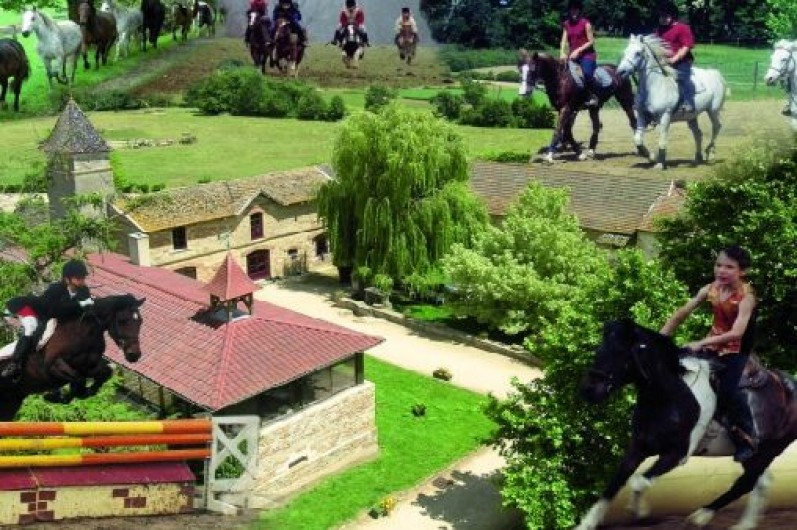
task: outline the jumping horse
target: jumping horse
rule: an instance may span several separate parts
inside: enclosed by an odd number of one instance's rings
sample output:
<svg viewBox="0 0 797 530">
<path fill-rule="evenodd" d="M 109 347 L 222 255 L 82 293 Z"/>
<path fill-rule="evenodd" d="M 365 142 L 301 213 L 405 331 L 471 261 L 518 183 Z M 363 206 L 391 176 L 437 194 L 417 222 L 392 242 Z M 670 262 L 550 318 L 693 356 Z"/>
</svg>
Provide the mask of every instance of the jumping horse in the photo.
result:
<svg viewBox="0 0 797 530">
<path fill-rule="evenodd" d="M 272 52 L 273 44 L 271 37 L 271 23 L 270 18 L 266 15 L 262 16 L 254 10 L 248 14 L 248 23 L 250 30 L 248 45 L 251 57 L 255 66 L 260 68 L 262 74 L 266 74 L 266 64 Z"/>
<path fill-rule="evenodd" d="M 145 301 L 128 294 L 97 298 L 93 307 L 79 318 L 59 323 L 53 335 L 41 349 L 31 354 L 19 380 L 0 380 L 0 421 L 12 421 L 28 395 L 51 392 L 48 397 L 50 401 L 68 403 L 74 397 L 85 398 L 96 394 L 104 383 L 112 376 L 112 369 L 103 356 L 106 347 L 104 335 L 106 331 L 123 353 L 128 362 L 137 362 L 141 355 L 139 337 L 142 320 L 138 309 Z M 69 383 L 71 389 L 65 394 L 61 394 L 60 388 Z M 86 379 L 92 379 L 92 384 L 86 388 Z"/>
<path fill-rule="evenodd" d="M 732 456 L 735 448 L 725 428 L 713 418 L 716 408 L 716 396 L 710 382 L 710 361 L 692 356 L 674 344 L 671 338 L 640 326 L 629 319 L 606 322 L 593 365 L 588 371 L 581 386 L 582 395 L 590 403 L 602 403 L 614 391 L 626 385 L 634 386 L 638 394 L 633 412 L 631 442 L 616 472 L 597 501 L 581 521 L 578 530 L 594 530 L 601 523 L 611 501 L 629 478 L 632 492 L 631 509 L 639 517 L 647 516 L 649 509 L 643 498 L 643 493 L 655 479 L 682 464 L 691 456 Z M 757 452 L 742 464 L 743 473 L 727 491 L 689 516 L 689 522 L 699 527 L 706 526 L 718 510 L 746 494 L 751 493 L 740 522 L 733 526 L 734 530 L 755 529 L 764 504 L 766 491 L 771 482 L 770 463 L 797 438 L 797 381 L 781 371 L 767 370 L 751 361 L 741 383 L 753 415 L 760 441 Z M 649 469 L 640 474 L 632 475 L 645 459 L 652 456 L 659 457 Z"/>
<path fill-rule="evenodd" d="M 271 66 L 276 66 L 280 71 L 284 73 L 289 70 L 293 72 L 294 77 L 298 77 L 298 67 L 304 55 L 304 46 L 300 41 L 299 35 L 291 31 L 291 26 L 288 20 L 283 18 L 279 18 L 275 21 L 276 27 L 274 38 L 274 51 L 271 62 Z"/>
<path fill-rule="evenodd" d="M 551 142 L 544 156 L 546 162 L 552 162 L 559 146 L 570 145 L 579 160 L 586 160 L 594 157 L 602 125 L 600 121 L 600 109 L 607 100 L 613 96 L 625 112 L 632 130 L 637 126 L 633 107 L 634 103 L 633 89 L 629 80 L 619 77 L 615 65 L 601 64 L 595 74 L 595 79 L 605 79 L 605 87 L 596 90 L 600 105 L 588 109 L 592 127 L 592 133 L 587 151 L 582 153 L 580 144 L 574 139 L 572 130 L 578 112 L 583 109 L 588 96 L 578 85 L 573 75 L 581 75 L 571 71 L 571 66 L 568 61 L 557 59 L 547 53 L 534 52 L 521 60 L 519 66 L 521 77 L 520 95 L 529 97 L 538 83 L 542 83 L 551 105 L 557 112 L 557 118 Z"/>
<path fill-rule="evenodd" d="M 95 45 L 95 69 L 99 68 L 100 62 L 106 66 L 109 51 L 118 38 L 117 22 L 115 16 L 110 12 L 97 11 L 89 0 L 81 0 L 77 5 L 72 0 L 69 4 L 70 19 L 80 25 L 83 40 L 81 50 L 85 70 L 91 69 L 88 59 L 88 49 L 91 45 Z"/>
<path fill-rule="evenodd" d="M 363 57 L 363 43 L 355 24 L 352 23 L 345 26 L 341 34 L 341 38 L 340 47 L 342 51 L 342 58 L 343 62 L 347 68 L 357 68 L 359 60 Z"/>
<path fill-rule="evenodd" d="M 787 91 L 791 121 L 791 126 L 794 132 L 797 133 L 797 62 L 794 57 L 797 56 L 797 41 L 780 40 L 775 45 L 771 56 L 770 65 L 765 75 L 764 79 L 767 85 L 773 85 L 779 81 L 783 81 Z"/>
<path fill-rule="evenodd" d="M 695 163 L 702 163 L 704 159 L 702 148 L 702 132 L 699 127 L 698 115 L 706 111 L 712 124 L 711 139 L 705 150 L 705 158 L 711 160 L 715 151 L 715 142 L 721 128 L 720 115 L 727 92 L 727 85 L 719 70 L 711 69 L 692 68 L 691 82 L 694 86 L 694 110 L 685 113 L 681 107 L 681 96 L 674 68 L 667 63 L 669 49 L 666 43 L 654 35 L 646 36 L 631 35 L 617 70 L 618 75 L 628 78 L 635 72 L 639 78 L 636 106 L 638 113 L 634 141 L 639 155 L 652 160 L 656 169 L 666 169 L 666 152 L 670 124 L 674 121 L 685 120 L 694 137 L 695 145 Z M 644 145 L 643 136 L 648 124 L 656 121 L 659 126 L 658 156 L 654 159 Z"/>
<path fill-rule="evenodd" d="M 12 78 L 11 88 L 14 94 L 14 101 L 13 105 L 14 111 L 19 111 L 19 99 L 23 82 L 28 79 L 30 72 L 30 68 L 28 59 L 24 49 L 21 44 L 17 41 L 14 34 L 14 38 L 6 38 L 0 39 L 0 85 L 1 89 L 0 98 L 0 104 L 4 109 L 6 106 L 6 95 L 9 85 L 9 80 Z"/>
<path fill-rule="evenodd" d="M 412 28 L 408 26 L 402 25 L 399 33 L 395 40 L 396 45 L 398 49 L 399 58 L 406 61 L 407 65 L 411 65 L 416 53 L 417 44 L 418 40 L 417 35 L 413 33 Z"/>
</svg>

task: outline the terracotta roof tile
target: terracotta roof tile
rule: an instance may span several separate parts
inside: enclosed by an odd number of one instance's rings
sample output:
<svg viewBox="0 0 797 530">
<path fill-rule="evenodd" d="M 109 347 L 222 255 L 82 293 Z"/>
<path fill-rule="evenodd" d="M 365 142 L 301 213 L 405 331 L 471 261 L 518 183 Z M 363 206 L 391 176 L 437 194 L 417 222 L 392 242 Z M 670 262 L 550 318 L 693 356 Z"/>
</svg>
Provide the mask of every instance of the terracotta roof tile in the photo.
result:
<svg viewBox="0 0 797 530">
<path fill-rule="evenodd" d="M 320 167 L 311 167 L 302 169 L 273 173 L 242 179 L 216 182 L 166 190 L 137 198 L 120 198 L 113 205 L 117 211 L 127 216 L 143 231 L 150 232 L 222 218 L 235 216 L 242 214 L 255 198 L 261 194 L 284 206 L 315 200 L 318 188 L 330 178 Z"/>
<path fill-rule="evenodd" d="M 244 272 L 229 252 L 224 261 L 220 266 L 213 278 L 203 289 L 210 294 L 217 297 L 222 301 L 228 301 L 252 293 L 259 288 Z"/>
<path fill-rule="evenodd" d="M 686 200 L 685 193 L 681 190 L 675 190 L 670 195 L 658 197 L 648 212 L 644 217 L 638 229 L 639 231 L 653 232 L 657 232 L 656 224 L 656 220 L 677 215 L 682 208 Z"/>
<path fill-rule="evenodd" d="M 253 315 L 226 323 L 213 320 L 206 310 L 209 301 L 201 283 L 168 270 L 133 265 L 123 256 L 112 253 L 89 256 L 91 274 L 87 281 L 96 296 L 127 293 L 147 299 L 140 310 L 144 321 L 141 333 L 143 355 L 137 363 L 128 363 L 112 341 L 108 341 L 107 358 L 167 388 L 191 402 L 212 411 L 218 410 L 296 379 L 306 374 L 344 359 L 357 352 L 367 350 L 382 342 L 381 338 L 360 333 L 261 301 L 255 302 Z"/>
<path fill-rule="evenodd" d="M 531 181 L 537 180 L 547 187 L 570 189 L 570 209 L 578 218 L 582 228 L 605 232 L 631 235 L 638 230 L 648 212 L 658 197 L 667 195 L 671 187 L 670 181 L 657 177 L 646 177 L 588 173 L 567 169 L 552 168 L 526 164 L 512 164 L 488 162 L 474 162 L 471 167 L 471 189 L 486 202 L 490 215 L 505 216 L 510 206 Z"/>
<path fill-rule="evenodd" d="M 70 98 L 58 119 L 50 135 L 40 147 L 47 153 L 68 153 L 72 154 L 87 153 L 109 153 L 110 148 L 75 102 Z"/>
</svg>

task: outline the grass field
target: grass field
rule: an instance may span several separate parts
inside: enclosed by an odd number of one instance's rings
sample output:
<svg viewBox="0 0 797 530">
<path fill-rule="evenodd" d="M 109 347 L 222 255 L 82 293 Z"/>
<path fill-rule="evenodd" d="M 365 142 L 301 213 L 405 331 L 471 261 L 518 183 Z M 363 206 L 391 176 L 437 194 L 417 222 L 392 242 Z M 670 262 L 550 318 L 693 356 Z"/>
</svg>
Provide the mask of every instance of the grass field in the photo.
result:
<svg viewBox="0 0 797 530">
<path fill-rule="evenodd" d="M 481 411 L 484 397 L 441 381 L 416 374 L 366 356 L 366 378 L 376 385 L 376 419 L 379 439 L 380 453 L 377 459 L 329 478 L 294 500 L 282 509 L 262 513 L 260 521 L 253 527 L 261 530 L 270 529 L 326 530 L 337 526 L 375 505 L 387 495 L 413 486 L 450 463 L 476 449 L 492 429 L 492 424 Z M 410 409 L 416 402 L 427 405 L 426 416 L 418 418 L 413 416 Z"/>
</svg>

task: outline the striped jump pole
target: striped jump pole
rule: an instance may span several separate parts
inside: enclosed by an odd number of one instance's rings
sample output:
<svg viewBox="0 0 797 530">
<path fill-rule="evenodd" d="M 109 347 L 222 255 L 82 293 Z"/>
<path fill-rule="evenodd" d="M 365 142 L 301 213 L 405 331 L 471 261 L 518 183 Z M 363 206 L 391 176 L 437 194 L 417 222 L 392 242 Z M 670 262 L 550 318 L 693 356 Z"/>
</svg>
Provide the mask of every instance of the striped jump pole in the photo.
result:
<svg viewBox="0 0 797 530">
<path fill-rule="evenodd" d="M 212 420 L 194 419 L 189 420 L 134 421 L 126 422 L 0 422 L 0 437 L 9 436 L 51 436 L 55 435 L 78 436 L 106 435 L 117 434 L 171 434 L 212 433 Z"/>
</svg>

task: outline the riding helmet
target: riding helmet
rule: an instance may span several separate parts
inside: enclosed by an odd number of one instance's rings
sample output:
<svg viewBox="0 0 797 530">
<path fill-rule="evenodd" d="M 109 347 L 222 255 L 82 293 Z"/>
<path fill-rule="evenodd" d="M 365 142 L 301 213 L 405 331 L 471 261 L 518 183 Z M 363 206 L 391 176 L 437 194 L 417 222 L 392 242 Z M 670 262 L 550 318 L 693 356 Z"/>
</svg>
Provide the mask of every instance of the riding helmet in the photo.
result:
<svg viewBox="0 0 797 530">
<path fill-rule="evenodd" d="M 356 0 L 346 0 L 345 4 L 347 8 L 352 8 L 356 7 Z"/>
<path fill-rule="evenodd" d="M 408 7 L 402 7 L 401 10 L 402 13 L 410 13 L 410 8 Z"/>
<path fill-rule="evenodd" d="M 62 278 L 78 278 L 82 279 L 88 277 L 88 271 L 86 266 L 84 262 L 76 259 L 72 259 L 63 266 L 62 273 Z"/>
<path fill-rule="evenodd" d="M 584 6 L 583 1 L 584 0 L 569 0 L 568 5 L 568 10 L 575 9 L 582 11 Z"/>
<path fill-rule="evenodd" d="M 659 4 L 657 11 L 659 15 L 668 16 L 672 17 L 674 19 L 678 18 L 678 7 L 674 2 L 670 1 L 665 1 Z"/>
</svg>

